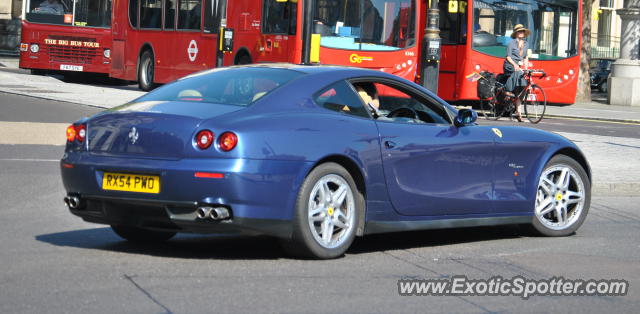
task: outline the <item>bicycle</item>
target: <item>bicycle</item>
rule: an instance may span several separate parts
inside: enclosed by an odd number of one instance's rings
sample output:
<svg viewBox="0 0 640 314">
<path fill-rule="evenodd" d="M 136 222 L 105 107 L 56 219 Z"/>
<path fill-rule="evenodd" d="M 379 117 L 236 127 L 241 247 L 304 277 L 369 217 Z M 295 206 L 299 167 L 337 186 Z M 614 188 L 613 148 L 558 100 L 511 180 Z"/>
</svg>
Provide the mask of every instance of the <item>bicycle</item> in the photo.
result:
<svg viewBox="0 0 640 314">
<path fill-rule="evenodd" d="M 489 120 L 497 120 L 507 112 L 512 120 L 515 114 L 515 101 L 519 98 L 524 109 L 524 115 L 530 122 L 535 124 L 541 121 L 546 110 L 546 95 L 543 89 L 539 86 L 533 83 L 533 77 L 542 78 L 546 76 L 545 70 L 537 69 L 525 69 L 523 77 L 527 82 L 527 86 L 520 89 L 513 97 L 507 94 L 504 86 L 506 79 L 502 74 L 496 77 L 492 72 L 482 71 L 480 80 L 486 80 L 489 82 L 484 82 L 485 89 L 482 93 L 480 81 L 478 87 L 478 92 L 480 99 L 480 108 L 485 118 Z M 487 91 L 487 84 L 491 85 Z M 495 80 L 494 84 L 490 83 Z"/>
</svg>

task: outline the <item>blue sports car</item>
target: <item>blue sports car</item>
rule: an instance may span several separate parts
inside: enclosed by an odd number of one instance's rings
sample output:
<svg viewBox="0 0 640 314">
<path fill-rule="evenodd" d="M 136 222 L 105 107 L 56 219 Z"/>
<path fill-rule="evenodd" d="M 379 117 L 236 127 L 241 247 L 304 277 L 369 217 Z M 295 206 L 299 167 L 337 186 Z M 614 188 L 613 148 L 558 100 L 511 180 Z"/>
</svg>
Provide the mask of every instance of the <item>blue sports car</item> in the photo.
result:
<svg viewBox="0 0 640 314">
<path fill-rule="evenodd" d="M 496 127 L 475 125 L 476 113 L 469 109 L 457 110 L 419 85 L 379 71 L 341 67 L 271 64 L 217 69 L 197 73 L 168 84 L 129 103 L 75 122 L 67 130 L 67 143 L 60 167 L 66 194 L 64 200 L 71 212 L 87 221 L 110 225 L 117 234 L 130 241 L 165 241 L 179 232 L 260 234 L 279 237 L 288 252 L 314 258 L 334 258 L 343 255 L 356 236 L 377 233 L 424 229 L 511 224 L 524 224 L 546 237 L 571 235 L 583 222 L 590 206 L 591 174 L 586 158 L 570 140 L 554 134 L 530 128 L 504 126 Z"/>
</svg>

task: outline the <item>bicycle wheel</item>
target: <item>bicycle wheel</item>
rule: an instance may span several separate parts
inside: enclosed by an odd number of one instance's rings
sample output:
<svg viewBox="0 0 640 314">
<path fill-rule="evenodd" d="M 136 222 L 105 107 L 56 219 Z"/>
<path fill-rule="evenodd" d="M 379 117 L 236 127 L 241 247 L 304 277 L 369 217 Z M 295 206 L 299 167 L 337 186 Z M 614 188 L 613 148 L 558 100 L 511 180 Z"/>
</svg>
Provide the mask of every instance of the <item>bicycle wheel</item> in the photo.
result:
<svg viewBox="0 0 640 314">
<path fill-rule="evenodd" d="M 480 106 L 483 116 L 488 120 L 497 120 L 502 116 L 503 112 L 503 107 L 498 104 L 495 97 L 490 99 L 484 99 L 480 100 Z"/>
<path fill-rule="evenodd" d="M 546 108 L 546 95 L 543 89 L 537 85 L 532 85 L 526 92 L 523 102 L 524 106 L 524 111 L 525 115 L 530 122 L 535 124 L 541 121 L 545 112 Z"/>
</svg>

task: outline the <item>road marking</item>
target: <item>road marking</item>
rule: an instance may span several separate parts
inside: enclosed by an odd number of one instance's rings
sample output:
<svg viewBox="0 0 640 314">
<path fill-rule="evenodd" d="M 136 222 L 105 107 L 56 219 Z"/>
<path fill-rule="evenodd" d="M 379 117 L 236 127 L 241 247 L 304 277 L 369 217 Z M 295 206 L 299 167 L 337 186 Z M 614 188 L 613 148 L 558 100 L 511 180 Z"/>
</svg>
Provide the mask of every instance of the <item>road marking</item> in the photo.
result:
<svg viewBox="0 0 640 314">
<path fill-rule="evenodd" d="M 42 145 L 54 145 L 61 146 L 66 144 L 66 128 L 71 124 L 65 123 L 49 123 L 27 122 L 12 122 L 2 121 L 0 124 L 0 144 L 15 144 Z"/>
</svg>

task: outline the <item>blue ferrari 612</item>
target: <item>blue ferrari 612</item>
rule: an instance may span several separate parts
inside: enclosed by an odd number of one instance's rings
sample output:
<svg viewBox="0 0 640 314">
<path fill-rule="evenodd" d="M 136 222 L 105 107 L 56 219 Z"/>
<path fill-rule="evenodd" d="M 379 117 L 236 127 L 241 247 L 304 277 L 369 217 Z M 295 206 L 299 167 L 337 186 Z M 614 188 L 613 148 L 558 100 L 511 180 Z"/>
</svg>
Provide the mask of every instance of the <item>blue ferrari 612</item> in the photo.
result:
<svg viewBox="0 0 640 314">
<path fill-rule="evenodd" d="M 343 255 L 357 235 L 424 229 L 513 224 L 525 225 L 545 236 L 572 235 L 585 219 L 590 205 L 591 173 L 585 157 L 574 143 L 558 135 L 530 128 L 506 126 L 495 127 L 475 125 L 476 113 L 469 109 L 457 110 L 417 84 L 379 71 L 340 67 L 273 64 L 215 69 L 181 78 L 129 103 L 77 121 L 67 128 L 67 144 L 60 165 L 66 195 L 64 199 L 71 212 L 89 222 L 108 224 L 120 236 L 131 241 L 165 241 L 179 232 L 263 234 L 280 238 L 287 252 L 314 258 L 334 258 Z"/>
</svg>

